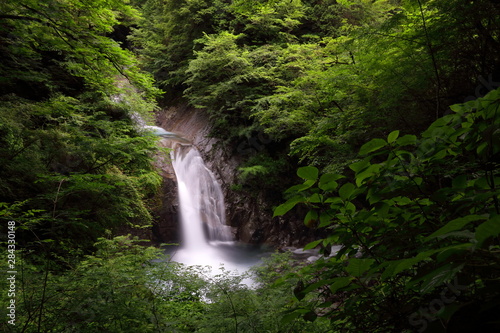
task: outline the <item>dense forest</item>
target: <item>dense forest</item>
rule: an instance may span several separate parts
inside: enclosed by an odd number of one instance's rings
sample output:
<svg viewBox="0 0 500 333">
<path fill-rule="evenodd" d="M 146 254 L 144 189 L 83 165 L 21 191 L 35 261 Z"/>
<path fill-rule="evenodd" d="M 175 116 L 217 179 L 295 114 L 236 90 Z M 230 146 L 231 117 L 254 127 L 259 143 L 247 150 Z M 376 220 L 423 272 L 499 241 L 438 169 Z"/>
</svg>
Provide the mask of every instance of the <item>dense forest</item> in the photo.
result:
<svg viewBox="0 0 500 333">
<path fill-rule="evenodd" d="M 499 332 L 500 292 L 500 0 L 5 0 L 0 3 L 0 171 L 1 332 L 494 332 Z M 303 248 L 320 250 L 322 257 L 314 262 L 297 261 L 288 253 L 275 253 L 249 273 L 257 284 L 252 288 L 240 283 L 244 277 L 227 272 L 207 279 L 205 268 L 185 266 L 165 259 L 161 248 L 144 246 L 137 238 L 123 235 L 123 230 L 150 228 L 163 179 L 153 162 L 156 155 L 168 152 L 158 147 L 158 137 L 142 132 L 133 119 L 140 117 L 153 125 L 155 112 L 166 106 L 186 104 L 203 111 L 211 120 L 212 136 L 241 161 L 238 181 L 231 188 L 246 194 L 264 193 L 275 219 L 299 218 L 320 236 Z M 333 245 L 342 245 L 340 252 L 331 253 Z"/>
</svg>

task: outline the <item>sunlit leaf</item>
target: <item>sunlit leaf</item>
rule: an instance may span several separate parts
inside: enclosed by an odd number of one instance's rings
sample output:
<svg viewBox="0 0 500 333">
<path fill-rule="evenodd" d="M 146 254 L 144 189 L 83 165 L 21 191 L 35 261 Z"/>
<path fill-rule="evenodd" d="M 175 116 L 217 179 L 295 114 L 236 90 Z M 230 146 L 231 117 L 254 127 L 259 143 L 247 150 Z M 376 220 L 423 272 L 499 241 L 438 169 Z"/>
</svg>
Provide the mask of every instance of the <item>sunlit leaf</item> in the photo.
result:
<svg viewBox="0 0 500 333">
<path fill-rule="evenodd" d="M 311 180 L 316 180 L 318 177 L 319 172 L 317 168 L 315 167 L 309 166 L 305 166 L 307 167 L 302 167 L 297 170 L 297 175 L 302 178 L 304 179 Z"/>
<path fill-rule="evenodd" d="M 324 240 L 321 239 L 319 240 L 317 240 L 309 243 L 305 246 L 304 247 L 303 249 L 306 250 L 312 249 L 316 247 L 318 245 Z"/>
<path fill-rule="evenodd" d="M 300 197 L 295 197 L 291 199 L 275 208 L 274 211 L 273 217 L 280 216 L 281 216 L 285 214 L 293 208 L 294 208 L 296 204 L 304 200 Z"/>
<path fill-rule="evenodd" d="M 390 144 L 394 142 L 399 136 L 400 131 L 398 130 L 394 130 L 396 131 L 393 131 L 388 135 L 387 142 Z"/>
<path fill-rule="evenodd" d="M 372 152 L 379 150 L 379 149 L 384 147 L 388 144 L 386 140 L 377 138 L 378 139 L 373 139 L 367 143 L 362 146 L 359 151 L 360 156 L 361 155 L 366 155 Z"/>
</svg>

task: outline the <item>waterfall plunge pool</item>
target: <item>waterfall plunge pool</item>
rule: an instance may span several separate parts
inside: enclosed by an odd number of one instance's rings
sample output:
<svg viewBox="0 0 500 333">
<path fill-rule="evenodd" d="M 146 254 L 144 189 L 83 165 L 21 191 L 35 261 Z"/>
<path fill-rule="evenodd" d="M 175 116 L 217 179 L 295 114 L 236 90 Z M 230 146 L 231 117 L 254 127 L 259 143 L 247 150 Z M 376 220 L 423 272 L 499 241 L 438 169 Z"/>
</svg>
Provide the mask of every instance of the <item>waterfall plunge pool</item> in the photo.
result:
<svg viewBox="0 0 500 333">
<path fill-rule="evenodd" d="M 273 251 L 270 247 L 245 244 L 233 241 L 231 227 L 226 226 L 224 197 L 219 183 L 211 171 L 206 167 L 200 154 L 190 141 L 181 135 L 157 126 L 147 126 L 140 116 L 135 115 L 134 119 L 141 128 L 151 135 L 156 135 L 173 142 L 171 156 L 173 169 L 177 178 L 180 214 L 179 224 L 182 231 L 180 245 L 168 245 L 164 247 L 169 260 L 190 266 L 210 267 L 209 274 L 213 276 L 226 272 L 235 275 L 245 275 L 254 266 L 260 264 L 263 258 L 270 255 Z M 246 277 L 242 282 L 251 287 L 256 284 L 250 277 Z"/>
<path fill-rule="evenodd" d="M 177 179 L 180 217 L 179 221 L 181 232 L 181 239 L 180 246 L 170 246 L 165 250 L 172 260 L 190 266 L 211 266 L 210 275 L 214 276 L 226 271 L 233 275 L 243 275 L 253 266 L 259 264 L 264 256 L 269 255 L 269 250 L 259 246 L 244 244 L 233 241 L 231 227 L 226 224 L 224 196 L 220 185 L 213 173 L 206 166 L 197 149 L 191 145 L 179 145 L 171 152 L 172 164 Z M 242 282 L 250 286 L 254 282 L 249 278 L 245 278 Z"/>
<path fill-rule="evenodd" d="M 170 260 L 181 263 L 188 266 L 201 266 L 203 267 L 210 266 L 209 273 L 209 278 L 225 272 L 230 272 L 231 275 L 241 276 L 246 274 L 252 267 L 260 264 L 264 258 L 270 256 L 274 249 L 264 246 L 254 245 L 235 242 L 223 242 L 215 241 L 210 243 L 201 251 L 192 251 L 176 245 L 168 245 L 163 248 Z M 254 286 L 254 281 L 249 277 L 245 277 L 241 282 L 250 287 Z"/>
</svg>

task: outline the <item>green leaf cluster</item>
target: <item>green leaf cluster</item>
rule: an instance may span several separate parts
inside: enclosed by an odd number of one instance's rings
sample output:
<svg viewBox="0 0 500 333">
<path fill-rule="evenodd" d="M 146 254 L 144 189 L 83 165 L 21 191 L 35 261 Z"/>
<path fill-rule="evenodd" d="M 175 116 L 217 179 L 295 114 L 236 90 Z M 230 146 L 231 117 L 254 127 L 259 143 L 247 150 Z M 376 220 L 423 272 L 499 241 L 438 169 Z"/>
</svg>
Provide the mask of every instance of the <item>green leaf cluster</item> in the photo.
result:
<svg viewBox="0 0 500 333">
<path fill-rule="evenodd" d="M 228 331 L 249 332 L 261 331 L 276 332 L 290 331 L 325 332 L 328 328 L 328 322 L 302 320 L 294 314 L 288 298 L 289 289 L 293 287 L 292 280 L 284 281 L 283 276 L 293 276 L 298 268 L 297 263 L 287 254 L 274 254 L 253 270 L 254 287 L 250 288 L 241 282 L 247 275 L 240 276 L 223 269 L 216 276 L 206 267 L 188 267 L 169 260 L 160 249 L 140 245 L 141 240 L 127 236 L 121 236 L 110 239 L 100 238 L 95 245 L 96 251 L 65 271 L 58 271 L 51 261 L 46 261 L 44 265 L 33 265 L 28 253 L 19 251 L 17 268 L 24 273 L 17 275 L 16 318 L 16 326 L 1 324 L 2 332 L 33 332 L 53 330 L 60 332 L 93 332 L 97 331 L 116 332 L 224 332 Z M 0 306 L 6 307 L 10 300 L 4 292 L 0 298 Z M 7 255 L 3 247 L 0 254 Z"/>
<path fill-rule="evenodd" d="M 191 105 L 206 109 L 214 124 L 214 135 L 236 145 L 250 132 L 263 130 L 281 144 L 269 148 L 273 153 L 289 153 L 292 163 L 309 164 L 329 172 L 339 172 L 356 158 L 354 152 L 365 142 L 398 128 L 406 133 L 417 134 L 447 111 L 447 106 L 462 101 L 476 90 L 477 97 L 492 87 L 491 78 L 483 89 L 475 89 L 475 80 L 493 73 L 499 60 L 497 53 L 487 51 L 498 47 L 498 6 L 486 0 L 464 3 L 460 1 L 363 1 L 267 1 L 236 1 L 225 3 L 220 1 L 146 2 L 144 7 L 149 21 L 137 31 L 135 39 L 145 55 L 144 64 L 175 97 L 183 96 Z"/>
<path fill-rule="evenodd" d="M 49 260 L 43 265 L 33 265 L 28 253 L 18 251 L 18 260 L 16 266 L 21 274 L 17 275 L 16 286 L 16 325 L 6 325 L 5 320 L 0 327 L 5 332 L 40 332 L 44 331 L 71 332 L 94 332 L 98 331 L 115 332 L 163 332 L 167 331 L 192 332 L 198 316 L 203 314 L 205 305 L 200 301 L 200 294 L 207 284 L 200 276 L 204 271 L 194 268 L 186 268 L 165 258 L 160 249 L 139 245 L 139 240 L 124 236 L 111 239 L 100 238 L 95 245 L 96 252 L 64 272 L 58 271 Z M 7 307 L 9 300 L 4 292 L 0 300 L 2 307 Z M 2 254 L 7 255 L 3 249 Z"/>
<path fill-rule="evenodd" d="M 400 135 L 400 131 L 393 131 L 385 139 L 377 138 L 366 143 L 360 148 L 358 161 L 349 165 L 353 176 L 326 173 L 320 176 L 317 168 L 311 166 L 300 168 L 296 174 L 305 181 L 288 189 L 289 200 L 275 209 L 275 216 L 284 215 L 299 204 L 306 206 L 309 211 L 303 221 L 308 227 L 324 229 L 328 236 L 308 244 L 307 249 L 319 246 L 325 257 L 302 270 L 300 274 L 307 277 L 299 298 L 309 297 L 329 303 L 327 310 L 318 306 L 314 313 L 329 319 L 333 328 L 343 331 L 356 332 L 362 331 L 379 332 L 425 329 L 430 322 L 438 319 L 443 328 L 460 326 L 463 311 L 472 312 L 489 329 L 498 328 L 488 313 L 500 307 L 498 302 L 500 227 L 499 156 L 500 90 L 495 90 L 478 100 L 452 106 L 453 112 L 437 120 L 418 138 L 413 135 Z M 451 302 L 441 302 L 439 313 L 431 320 L 419 314 L 419 309 L 425 309 L 432 300 L 441 300 L 440 296 L 452 281 L 458 282 L 462 289 Z M 332 247 L 338 244 L 342 247 L 337 253 L 330 253 Z M 469 304 L 475 304 L 476 309 L 472 310 Z M 480 307 L 485 301 L 489 305 Z"/>
<path fill-rule="evenodd" d="M 21 2 L 15 1 L 3 1 L 0 8 L 2 26 L 0 30 L 0 38 L 2 42 L 0 53 L 5 60 L 0 67 L 1 78 L 0 89 L 1 94 L 13 93 L 31 99 L 42 99 L 53 93 L 61 93 L 73 96 L 87 89 L 95 91 L 109 96 L 124 90 L 115 85 L 116 76 L 124 76 L 137 87 L 139 92 L 147 99 L 155 97 L 159 91 L 153 87 L 150 76 L 140 71 L 136 59 L 129 50 L 121 48 L 119 44 L 108 36 L 118 24 L 132 25 L 140 18 L 139 12 L 126 1 L 75 1 L 55 0 L 42 2 L 26 0 Z"/>
<path fill-rule="evenodd" d="M 129 26 L 137 22 L 141 14 L 126 1 L 75 1 L 55 0 L 42 2 L 28 1 L 3 1 L 0 5 L 0 54 L 3 60 L 0 67 L 0 201 L 9 208 L 1 217 L 2 221 L 14 220 L 20 225 L 18 238 L 21 245 L 29 251 L 51 253 L 64 265 L 91 248 L 96 240 L 108 230 L 115 230 L 126 225 L 149 225 L 152 221 L 148 200 L 160 186 L 160 179 L 151 163 L 156 150 L 155 139 L 142 137 L 132 120 L 133 115 L 142 114 L 145 119 L 156 106 L 155 98 L 159 92 L 152 84 L 152 77 L 140 70 L 135 56 L 110 37 L 117 25 Z"/>
<path fill-rule="evenodd" d="M 156 192 L 161 180 L 151 163 L 153 155 L 156 151 L 155 139 L 140 136 L 134 128 L 125 107 L 100 100 L 59 96 L 43 102 L 34 102 L 13 98 L 3 101 L 0 108 L 2 146 L 0 150 L 0 161 L 3 167 L 0 173 L 0 201 L 5 202 L 10 206 L 20 202 L 24 203 L 1 219 L 14 220 L 26 231 L 20 231 L 19 238 L 27 246 L 37 248 L 36 242 L 45 239 L 54 240 L 53 249 L 64 257 L 73 251 L 67 249 L 87 248 L 108 229 L 115 229 L 125 225 L 149 225 L 152 220 L 148 207 L 147 198 Z M 34 216 L 27 216 L 22 211 L 38 211 Z"/>
</svg>

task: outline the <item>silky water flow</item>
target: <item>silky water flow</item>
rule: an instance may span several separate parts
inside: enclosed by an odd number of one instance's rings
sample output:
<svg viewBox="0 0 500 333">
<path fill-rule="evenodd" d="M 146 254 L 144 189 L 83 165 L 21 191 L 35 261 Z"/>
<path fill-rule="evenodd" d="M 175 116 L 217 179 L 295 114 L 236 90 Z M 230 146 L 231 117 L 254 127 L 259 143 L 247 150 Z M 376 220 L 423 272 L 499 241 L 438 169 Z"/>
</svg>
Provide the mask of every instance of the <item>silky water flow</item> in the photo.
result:
<svg viewBox="0 0 500 333">
<path fill-rule="evenodd" d="M 225 210 L 224 199 L 221 187 L 213 174 L 205 165 L 199 153 L 195 148 L 188 146 L 181 146 L 172 153 L 172 162 L 177 179 L 178 185 L 179 202 L 181 217 L 182 239 L 182 245 L 185 250 L 197 252 L 206 250 L 210 242 L 228 242 L 232 241 L 232 237 L 230 227 L 226 225 L 225 218 Z"/>
<path fill-rule="evenodd" d="M 170 254 L 173 260 L 188 265 L 212 266 L 212 274 L 216 274 L 221 267 L 228 271 L 242 273 L 246 271 L 252 266 L 260 262 L 263 253 L 258 249 L 248 247 L 234 241 L 230 226 L 226 225 L 226 216 L 224 198 L 221 187 L 213 173 L 207 168 L 197 149 L 193 145 L 180 144 L 171 152 L 172 164 L 177 178 L 179 201 L 181 236 L 181 242 L 180 247 L 173 250 Z M 244 283 L 253 284 L 249 279 Z"/>
</svg>

